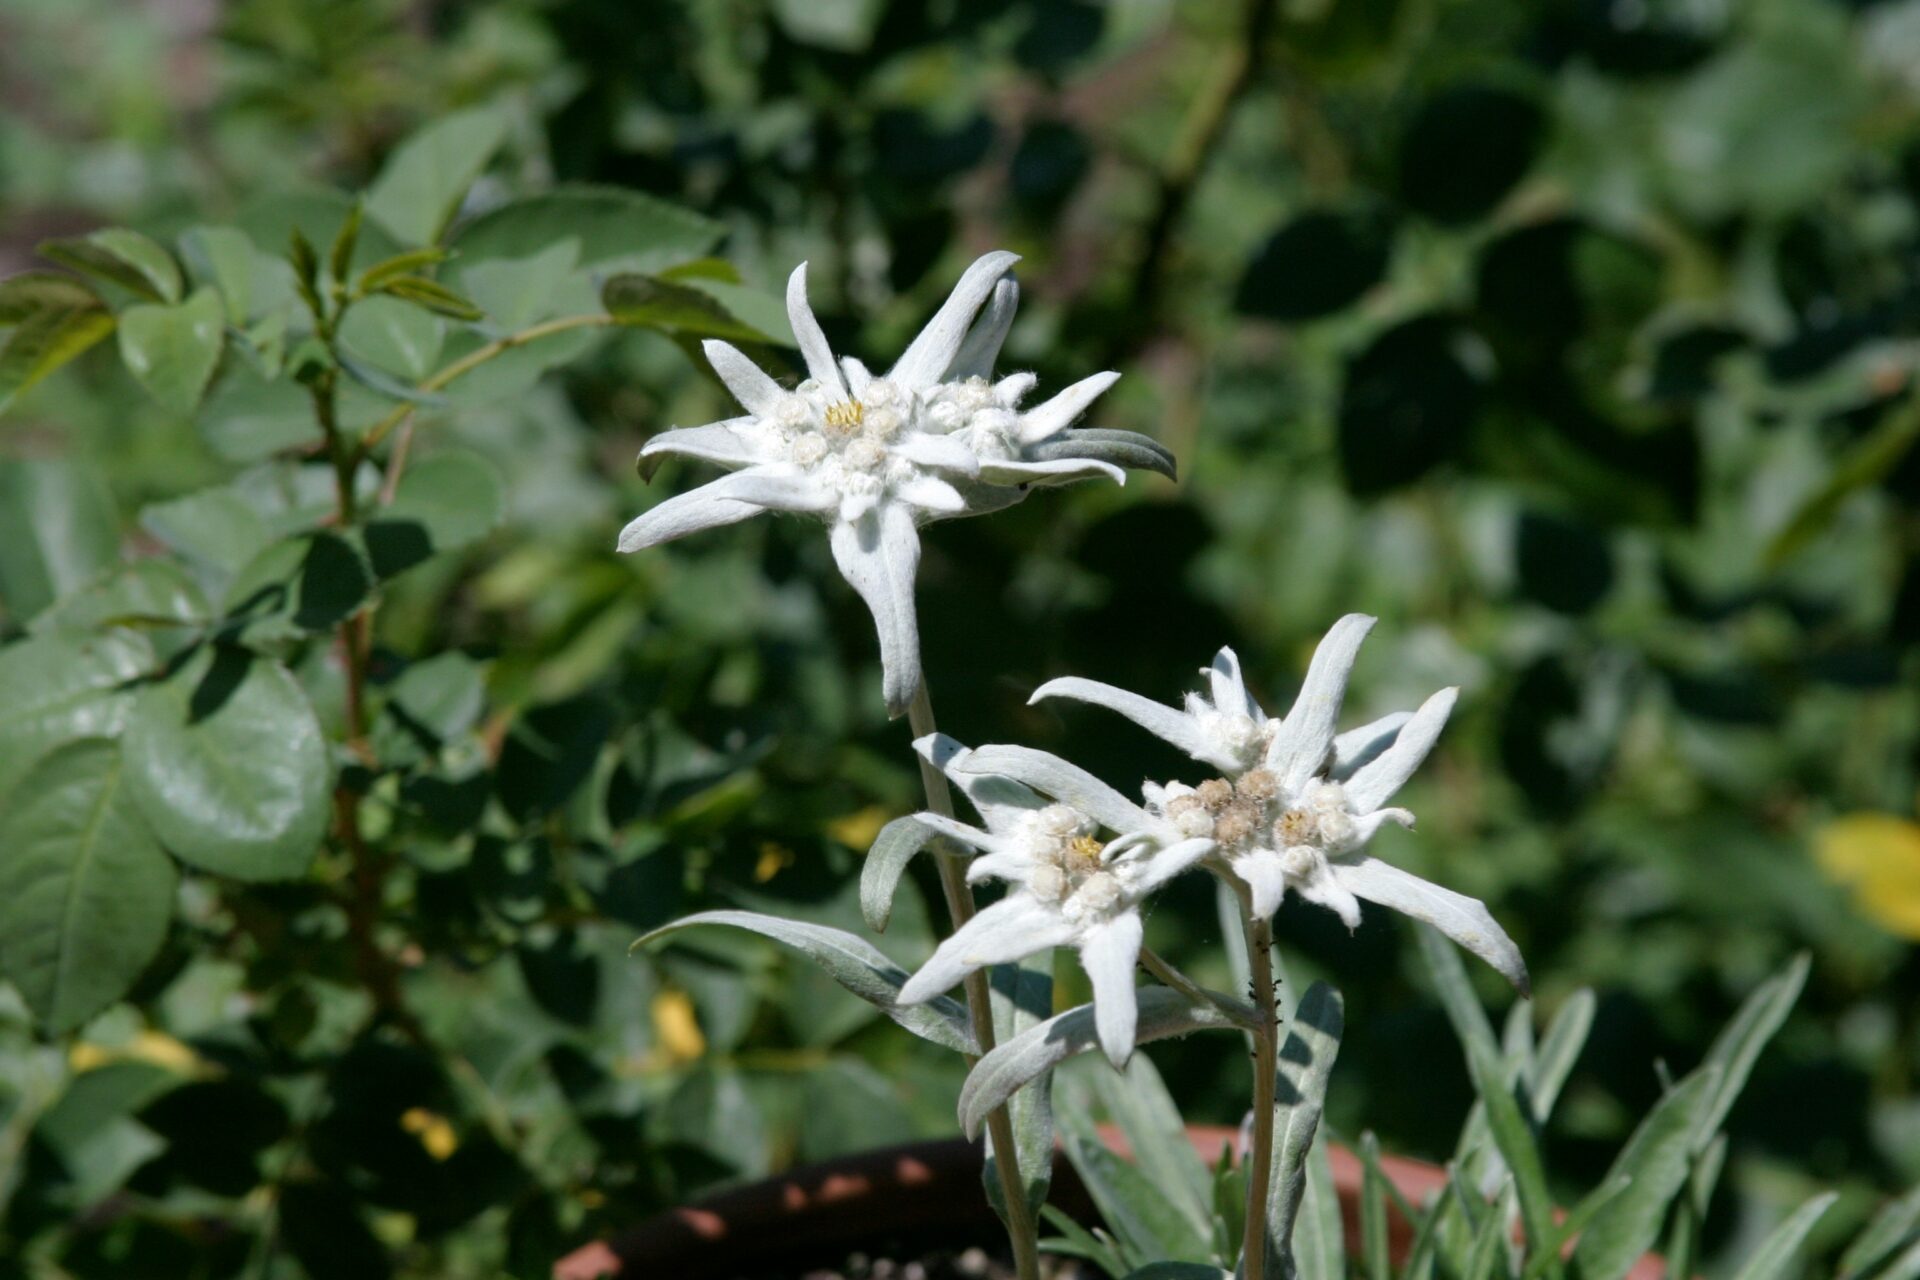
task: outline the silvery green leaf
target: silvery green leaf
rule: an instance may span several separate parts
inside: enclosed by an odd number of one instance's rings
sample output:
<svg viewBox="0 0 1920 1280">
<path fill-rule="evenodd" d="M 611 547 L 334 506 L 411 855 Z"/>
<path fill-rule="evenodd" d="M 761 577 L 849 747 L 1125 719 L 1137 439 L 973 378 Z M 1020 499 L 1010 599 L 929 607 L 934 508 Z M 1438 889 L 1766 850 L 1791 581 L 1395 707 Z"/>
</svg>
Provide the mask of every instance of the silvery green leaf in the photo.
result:
<svg viewBox="0 0 1920 1280">
<path fill-rule="evenodd" d="M 1920 1239 L 1920 1187 L 1917 1187 L 1882 1208 L 1842 1255 L 1835 1280 L 1865 1280 L 1880 1273 L 1898 1250 Z"/>
<path fill-rule="evenodd" d="M 1828 1191 L 1814 1196 L 1804 1203 L 1764 1240 L 1735 1276 L 1734 1280 L 1775 1280 L 1785 1273 L 1808 1234 L 1838 1197 L 1838 1191 Z"/>
<path fill-rule="evenodd" d="M 1504 1277 L 1507 1272 L 1501 1248 L 1507 1236 L 1506 1227 L 1509 1211 L 1503 1203 L 1498 1211 L 1487 1214 L 1475 1236 L 1462 1280 L 1488 1280 L 1496 1275 Z M 1509 1193 L 1501 1197 L 1503 1202 L 1512 1198 Z"/>
<path fill-rule="evenodd" d="M 1031 1215 L 1037 1215 L 1050 1187 L 1054 1149 L 1054 1127 L 1051 1072 L 1043 1073 L 1016 1092 L 1007 1104 L 1014 1135 L 1016 1159 Z M 990 1000 L 997 1043 L 1010 1040 L 1045 1020 L 1051 1012 L 1053 995 L 1052 951 L 1038 953 L 1017 964 L 995 965 L 990 971 Z M 1006 1215 L 997 1159 L 989 1132 L 983 1182 L 990 1202 L 1004 1220 Z"/>
<path fill-rule="evenodd" d="M 1515 1186 L 1529 1241 L 1546 1241 L 1555 1238 L 1554 1208 L 1532 1123 L 1511 1086 L 1491 1028 L 1474 992 L 1457 950 L 1434 928 L 1424 925 L 1415 931 L 1438 995 L 1462 1044 L 1477 1093 L 1486 1107 L 1490 1135 L 1515 1177 Z"/>
<path fill-rule="evenodd" d="M 1211 1226 L 1211 1176 L 1188 1137 L 1183 1121 L 1157 1070 L 1145 1054 L 1135 1054 L 1123 1073 L 1093 1072 L 1090 1079 L 1110 1122 L 1117 1124 L 1131 1147 L 1135 1164 L 1152 1171 L 1163 1195 L 1186 1217 L 1197 1235 L 1209 1235 Z"/>
<path fill-rule="evenodd" d="M 1324 1137 L 1316 1141 L 1303 1163 L 1305 1176 L 1302 1198 L 1291 1244 L 1294 1274 L 1300 1280 L 1345 1280 L 1346 1270 L 1344 1235 L 1339 1198 L 1333 1179 Z"/>
<path fill-rule="evenodd" d="M 860 893 L 862 913 L 868 925 L 877 932 L 884 932 L 890 919 L 894 897 L 900 879 L 912 858 L 941 836 L 939 831 L 916 816 L 909 815 L 889 822 L 881 830 L 871 846 L 862 867 Z"/>
<path fill-rule="evenodd" d="M 1700 1117 L 1712 1103 L 1722 1075 L 1719 1066 L 1708 1063 L 1667 1093 L 1640 1123 L 1610 1170 L 1607 1183 L 1630 1178 L 1630 1185 L 1598 1210 L 1577 1244 L 1573 1258 L 1582 1280 L 1620 1280 L 1654 1243 L 1669 1206 L 1687 1180 L 1693 1153 L 1691 1138 Z"/>
<path fill-rule="evenodd" d="M 1024 455 L 1035 461 L 1090 459 L 1132 469 L 1153 471 L 1170 479 L 1177 479 L 1177 465 L 1172 453 L 1149 437 L 1138 433 L 1108 429 L 1080 429 L 1067 431 L 1059 436 L 1027 447 Z"/>
<path fill-rule="evenodd" d="M 1059 1014 L 1002 1043 L 974 1067 L 961 1091 L 958 1114 L 965 1133 L 977 1136 L 987 1116 L 1028 1081 L 1098 1044 L 1093 1004 L 1085 1004 Z M 1136 1044 L 1208 1029 L 1237 1029 L 1237 1024 L 1214 1006 L 1191 1002 L 1178 992 L 1162 987 L 1143 988 L 1138 995 L 1139 1018 L 1135 1038 Z"/>
<path fill-rule="evenodd" d="M 688 916 L 654 930 L 636 940 L 629 950 L 637 950 L 669 934 L 700 925 L 724 925 L 746 930 L 796 948 L 820 965 L 837 983 L 874 1005 L 904 1028 L 934 1043 L 965 1053 L 978 1052 L 964 1008 L 949 997 L 938 997 L 914 1006 L 900 1006 L 894 999 L 909 974 L 857 935 L 825 926 L 737 910 L 713 910 Z"/>
<path fill-rule="evenodd" d="M 1157 1262 L 1128 1273 L 1124 1280 L 1226 1280 L 1232 1273 L 1209 1264 L 1184 1262 Z"/>
<path fill-rule="evenodd" d="M 1344 1018 L 1343 1000 L 1337 990 L 1323 982 L 1315 982 L 1298 1002 L 1286 1040 L 1280 1048 L 1274 1107 L 1274 1166 L 1267 1190 L 1268 1262 L 1282 1268 L 1281 1275 L 1295 1274 L 1290 1245 L 1306 1188 L 1306 1165 L 1320 1121 L 1331 1071 L 1338 1053 Z"/>
<path fill-rule="evenodd" d="M 1758 986 L 1715 1040 L 1702 1065 L 1718 1065 L 1721 1069 L 1718 1083 L 1709 1106 L 1700 1113 L 1694 1135 L 1694 1147 L 1697 1152 L 1718 1131 L 1749 1076 L 1757 1057 L 1782 1025 L 1804 986 L 1810 967 L 1810 956 L 1803 951 L 1783 970 Z"/>
<path fill-rule="evenodd" d="M 1593 1023 L 1597 1002 L 1591 988 L 1581 988 L 1565 1001 L 1541 1039 L 1535 1053 L 1529 1092 L 1536 1123 L 1544 1124 L 1551 1114 L 1553 1107 L 1585 1044 Z"/>
<path fill-rule="evenodd" d="M 1534 1251 L 1521 1274 L 1521 1280 L 1535 1280 L 1546 1273 L 1563 1255 L 1567 1243 L 1576 1240 L 1583 1235 L 1592 1221 L 1603 1208 L 1632 1185 L 1632 1177 L 1620 1176 L 1606 1181 L 1585 1197 L 1562 1221 L 1559 1239 L 1552 1248 Z"/>
<path fill-rule="evenodd" d="M 1098 1135 L 1087 1106 L 1067 1106 L 1060 1113 L 1065 1151 L 1102 1217 L 1117 1238 L 1124 1256 L 1134 1265 L 1153 1260 L 1199 1262 L 1211 1260 L 1210 1231 L 1196 1232 L 1187 1218 L 1170 1203 L 1153 1176 L 1113 1152 Z"/>
</svg>

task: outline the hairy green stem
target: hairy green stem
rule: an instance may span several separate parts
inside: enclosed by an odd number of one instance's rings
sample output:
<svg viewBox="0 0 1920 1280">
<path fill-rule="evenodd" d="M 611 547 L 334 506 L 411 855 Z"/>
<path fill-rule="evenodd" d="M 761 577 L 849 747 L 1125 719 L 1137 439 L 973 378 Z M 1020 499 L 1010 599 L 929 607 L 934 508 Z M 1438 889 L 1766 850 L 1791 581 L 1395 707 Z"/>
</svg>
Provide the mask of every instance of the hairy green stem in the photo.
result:
<svg viewBox="0 0 1920 1280">
<path fill-rule="evenodd" d="M 1004 1105 L 990 1113 L 987 1124 L 1006 1210 L 1009 1237 L 1019 1280 L 1040 1280 L 1036 1227 L 1022 1184 L 1010 1113 Z M 963 872 L 964 859 L 942 852 L 936 856 L 943 891 L 954 929 L 964 926 L 975 914 L 975 901 Z M 964 989 L 974 1037 L 982 1054 L 992 1051 L 996 1043 L 987 970 L 976 970 L 965 979 Z M 950 818 L 955 816 L 947 781 L 939 769 L 923 756 L 918 758 L 929 810 Z M 909 721 L 915 740 L 935 732 L 936 724 L 924 678 L 909 708 Z M 969 1067 L 979 1059 L 968 1057 Z"/>
<path fill-rule="evenodd" d="M 1274 1111 L 1277 1065 L 1279 1019 L 1275 1007 L 1275 985 L 1272 961 L 1272 934 L 1269 920 L 1248 918 L 1244 929 L 1256 1025 L 1253 1031 L 1255 1073 L 1252 1109 L 1252 1147 L 1248 1158 L 1247 1199 L 1243 1240 L 1242 1273 L 1244 1280 L 1263 1280 L 1267 1258 L 1267 1205 L 1273 1167 Z"/>
</svg>

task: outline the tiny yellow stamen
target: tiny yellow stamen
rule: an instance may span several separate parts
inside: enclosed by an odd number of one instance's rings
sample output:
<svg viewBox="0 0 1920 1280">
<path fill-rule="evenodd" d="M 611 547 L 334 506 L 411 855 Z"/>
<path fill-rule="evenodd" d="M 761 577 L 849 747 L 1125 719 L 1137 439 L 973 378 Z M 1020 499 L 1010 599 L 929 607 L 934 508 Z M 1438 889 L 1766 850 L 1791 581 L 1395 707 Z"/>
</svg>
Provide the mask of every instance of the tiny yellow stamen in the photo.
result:
<svg viewBox="0 0 1920 1280">
<path fill-rule="evenodd" d="M 864 421 L 865 405 L 858 401 L 842 401 L 831 405 L 826 409 L 824 418 L 826 426 L 840 428 L 857 427 Z"/>
<path fill-rule="evenodd" d="M 1077 862 L 1093 865 L 1099 864 L 1103 844 L 1094 836 L 1081 835 L 1069 840 L 1067 847 L 1067 852 L 1070 859 Z"/>
</svg>

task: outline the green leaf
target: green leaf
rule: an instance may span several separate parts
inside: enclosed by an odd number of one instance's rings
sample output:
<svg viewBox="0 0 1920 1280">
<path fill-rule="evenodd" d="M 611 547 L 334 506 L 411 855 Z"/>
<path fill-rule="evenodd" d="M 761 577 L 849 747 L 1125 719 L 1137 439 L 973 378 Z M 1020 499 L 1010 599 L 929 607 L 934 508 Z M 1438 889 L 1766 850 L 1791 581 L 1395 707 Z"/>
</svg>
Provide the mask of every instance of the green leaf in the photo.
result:
<svg viewBox="0 0 1920 1280">
<path fill-rule="evenodd" d="M 1305 1180 L 1301 1204 L 1291 1243 L 1295 1272 L 1299 1280 L 1346 1280 L 1346 1262 L 1340 1201 L 1333 1177 L 1325 1139 L 1317 1140 L 1304 1162 Z"/>
<path fill-rule="evenodd" d="M 209 606 L 204 596 L 176 559 L 155 556 L 113 566 L 78 590 L 69 594 L 36 617 L 31 628 L 36 634 L 60 630 L 90 634 L 104 628 L 169 629 L 177 631 L 204 626 L 209 620 Z M 166 638 L 170 644 L 181 638 L 177 635 Z"/>
<path fill-rule="evenodd" d="M 421 307 L 391 296 L 371 296 L 351 307 L 339 326 L 338 341 L 344 365 L 348 351 L 382 369 L 416 382 L 425 379 L 437 366 L 447 329 L 440 318 Z"/>
<path fill-rule="evenodd" d="M 1699 1153 L 1719 1130 L 1750 1075 L 1757 1058 L 1783 1024 L 1804 987 L 1810 970 L 1810 954 L 1801 952 L 1779 973 L 1757 986 L 1715 1040 L 1701 1066 L 1717 1066 L 1721 1070 L 1710 1104 L 1700 1113 L 1693 1137 L 1693 1149 Z"/>
<path fill-rule="evenodd" d="M 1559 1238 L 1552 1248 L 1534 1252 L 1522 1270 L 1521 1280 L 1534 1280 L 1545 1273 L 1564 1252 L 1568 1242 L 1578 1240 L 1601 1210 L 1632 1185 L 1631 1177 L 1616 1177 L 1605 1181 L 1582 1199 L 1561 1223 Z"/>
<path fill-rule="evenodd" d="M 378 287 L 378 293 L 405 300 L 440 315 L 464 321 L 475 321 L 484 318 L 484 313 L 470 301 L 443 285 L 424 276 L 412 275 L 399 275 L 384 280 Z"/>
<path fill-rule="evenodd" d="M 1555 1238 L 1554 1209 L 1532 1124 L 1506 1077 L 1502 1057 L 1457 951 L 1433 926 L 1421 925 L 1415 929 L 1438 995 L 1462 1044 L 1478 1096 L 1486 1108 L 1489 1128 L 1495 1143 L 1513 1175 L 1528 1239 L 1537 1246 Z"/>
<path fill-rule="evenodd" d="M 324 321 L 327 311 L 319 291 L 319 266 L 317 256 L 310 239 L 300 227 L 296 226 L 289 233 L 288 261 L 293 271 L 296 288 L 303 303 L 317 323 Z"/>
<path fill-rule="evenodd" d="M 1582 1280 L 1620 1280 L 1655 1242 L 1669 1205 L 1686 1181 L 1693 1149 L 1692 1139 L 1698 1119 L 1711 1105 L 1722 1071 L 1717 1065 L 1705 1065 L 1666 1094 L 1640 1123 L 1608 1173 L 1607 1185 L 1627 1178 L 1629 1185 L 1599 1209 L 1578 1242 L 1572 1260 L 1573 1272 Z"/>
<path fill-rule="evenodd" d="M 70 1031 L 125 993 L 158 951 L 172 915 L 177 873 L 125 793 L 120 747 L 110 741 L 88 739 L 71 743 L 43 759 L 28 773 L 0 816 L 0 930 L 0 973 L 13 983 L 38 1018 L 54 1035 Z"/>
<path fill-rule="evenodd" d="M 738 318 L 717 298 L 695 286 L 644 275 L 631 273 L 615 275 L 602 287 L 602 304 L 621 324 L 654 329 L 672 336 L 693 339 L 716 338 L 741 342 L 770 342 L 776 339 Z"/>
<path fill-rule="evenodd" d="M 203 284 L 216 288 L 224 299 L 227 321 L 235 327 L 245 326 L 255 299 L 254 280 L 256 249 L 252 239 L 238 228 L 223 226 L 199 226 L 182 233 L 178 239 L 182 255 L 194 277 Z"/>
<path fill-rule="evenodd" d="M 424 269 L 446 260 L 449 255 L 446 249 L 435 246 L 430 246 L 396 254 L 372 265 L 360 276 L 354 291 L 359 294 L 374 292 L 385 281 L 404 275 L 418 274 Z"/>
<path fill-rule="evenodd" d="M 342 221 L 333 241 L 328 258 L 328 276 L 336 286 L 344 286 L 350 271 L 365 212 L 365 201 L 355 200 Z"/>
<path fill-rule="evenodd" d="M 1580 988 L 1564 1002 L 1542 1039 L 1534 1056 L 1534 1066 L 1529 1076 L 1529 1096 L 1534 1123 L 1544 1125 L 1590 1034 L 1597 1003 L 1591 988 Z"/>
<path fill-rule="evenodd" d="M 1062 1107 L 1060 1114 L 1065 1152 L 1106 1223 L 1121 1243 L 1124 1255 L 1136 1264 L 1150 1260 L 1201 1262 L 1210 1256 L 1210 1233 L 1196 1233 L 1187 1218 L 1166 1199 L 1151 1175 L 1112 1152 L 1100 1137 L 1085 1106 Z"/>
<path fill-rule="evenodd" d="M 1323 1110 L 1330 1074 L 1339 1050 L 1344 1023 L 1344 1007 L 1340 993 L 1324 982 L 1315 982 L 1299 1000 L 1287 1037 L 1279 1052 L 1274 1107 L 1273 1167 L 1267 1195 L 1267 1245 L 1269 1264 L 1292 1273 L 1291 1244 L 1306 1189 L 1306 1168 Z"/>
<path fill-rule="evenodd" d="M 98 473 L 90 466 L 68 458 L 0 460 L 0 603 L 12 617 L 25 622 L 62 596 L 81 587 L 118 560 L 119 518 L 111 495 Z"/>
<path fill-rule="evenodd" d="M 961 1091 L 958 1110 L 962 1129 L 970 1136 L 977 1136 L 989 1114 L 1026 1083 L 1097 1044 L 1093 1006 L 1087 1003 L 1055 1016 L 1002 1043 L 976 1063 Z M 1139 1017 L 1135 1040 L 1137 1045 L 1198 1030 L 1238 1029 L 1239 1024 L 1213 1005 L 1195 1003 L 1168 987 L 1145 987 L 1138 992 Z"/>
<path fill-rule="evenodd" d="M 1047 1205 L 1042 1208 L 1042 1218 L 1063 1233 L 1058 1237 L 1043 1238 L 1039 1243 L 1042 1249 L 1051 1253 L 1084 1259 L 1093 1262 L 1115 1280 L 1122 1280 L 1131 1270 L 1111 1237 L 1104 1232 L 1095 1233 L 1086 1229 L 1055 1206 Z"/>
<path fill-rule="evenodd" d="M 300 638 L 303 634 L 329 632 L 357 612 L 372 593 L 376 579 L 365 555 L 345 537 L 325 530 L 286 539 L 269 546 L 239 571 L 227 589 L 223 605 L 231 627 L 231 639 L 255 646 L 267 646 Z"/>
<path fill-rule="evenodd" d="M 1888 411 L 1884 418 L 1839 461 L 1826 481 L 1808 497 L 1766 548 L 1762 564 L 1770 570 L 1779 568 L 1808 545 L 1831 525 L 1844 503 L 1856 493 L 1886 478 L 1920 438 L 1920 397 L 1911 396 Z"/>
<path fill-rule="evenodd" d="M 1359 1216 L 1363 1274 L 1371 1280 L 1389 1280 L 1391 1269 L 1387 1200 L 1387 1180 L 1380 1166 L 1377 1137 L 1370 1131 L 1362 1133 L 1359 1153 L 1363 1166 Z"/>
<path fill-rule="evenodd" d="M 1124 1280 L 1231 1280 L 1232 1273 L 1210 1264 L 1185 1262 L 1157 1262 L 1128 1273 Z"/>
<path fill-rule="evenodd" d="M 1733 1280 L 1777 1280 L 1786 1273 L 1809 1233 L 1838 1197 L 1838 1191 L 1828 1191 L 1813 1196 L 1804 1203 L 1765 1239 L 1736 1274 Z"/>
<path fill-rule="evenodd" d="M 119 343 L 122 356 L 129 370 L 165 408 L 184 415 L 196 408 L 219 360 L 224 338 L 224 313 L 220 294 L 212 287 L 202 287 L 185 302 L 174 305 L 140 305 L 127 308 L 119 318 Z"/>
<path fill-rule="evenodd" d="M 747 930 L 798 949 L 822 967 L 840 985 L 882 1010 L 889 1018 L 922 1038 L 963 1053 L 977 1052 L 965 1009 L 950 997 L 938 997 L 921 1005 L 901 1006 L 896 997 L 909 974 L 857 935 L 829 927 L 738 910 L 718 910 L 698 913 L 670 923 L 637 939 L 630 948 L 635 951 L 682 929 L 705 925 L 724 925 Z"/>
<path fill-rule="evenodd" d="M 137 231 L 121 228 L 105 228 L 83 237 L 46 241 L 39 246 L 40 254 L 61 264 L 122 287 L 151 302 L 177 303 L 182 295 L 182 278 L 177 264 L 162 246 Z"/>
<path fill-rule="evenodd" d="M 700 257 L 716 246 L 724 234 L 724 225 L 697 213 L 637 192 L 612 187 L 562 186 L 537 196 L 509 202 L 457 228 L 451 240 L 466 263 L 491 258 L 526 258 L 568 237 L 578 241 L 578 265 L 587 268 L 652 271 Z"/>
<path fill-rule="evenodd" d="M 1488 1213 L 1475 1234 L 1462 1280 L 1487 1280 L 1496 1275 L 1505 1277 L 1508 1273 L 1500 1251 L 1507 1235 L 1505 1224 L 1511 1210 L 1503 1205 L 1498 1211 Z"/>
<path fill-rule="evenodd" d="M 116 327 L 113 315 L 96 303 L 38 310 L 14 328 L 0 348 L 0 412 L 4 412 L 25 391 L 105 338 Z"/>
<path fill-rule="evenodd" d="M 1185 1219 L 1195 1238 L 1211 1237 L 1211 1175 L 1188 1138 L 1183 1121 L 1162 1080 L 1146 1054 L 1134 1054 L 1124 1072 L 1092 1071 L 1091 1084 L 1110 1122 L 1118 1125 L 1130 1147 L 1135 1165 L 1151 1172 L 1162 1195 Z M 1014 1096 L 1016 1102 L 1028 1092 L 1024 1090 Z"/>
<path fill-rule="evenodd" d="M 483 107 L 458 112 L 426 125 L 403 141 L 393 152 L 368 191 L 366 213 L 406 245 L 427 245 L 438 241 L 465 194 L 504 140 L 507 122 L 502 111 Z"/>
<path fill-rule="evenodd" d="M 868 925 L 877 932 L 884 932 L 891 917 L 892 905 L 899 881 L 912 857 L 941 838 L 938 831 L 911 814 L 888 822 L 875 838 L 862 865 L 860 892 L 862 913 Z"/>
<path fill-rule="evenodd" d="M 1015 1094 L 1007 1106 L 1015 1141 L 1017 1167 L 1026 1192 L 1029 1214 L 1036 1214 L 1046 1199 L 1050 1185 L 1055 1146 L 1051 1075 L 1043 1075 Z M 989 970 L 990 998 L 996 1043 L 1010 1039 L 1046 1019 L 1051 1012 L 1053 991 L 1052 951 L 1043 951 L 1019 964 L 998 964 Z M 1007 1216 L 997 1163 L 999 1158 L 989 1133 L 982 1177 L 988 1199 L 1004 1221 Z"/>
<path fill-rule="evenodd" d="M 1841 1256 L 1835 1280 L 1868 1280 L 1890 1262 L 1897 1251 L 1913 1243 L 1920 1228 L 1920 1187 L 1916 1187 L 1882 1208 Z"/>
<path fill-rule="evenodd" d="M 124 736 L 128 791 L 163 844 L 183 861 L 212 872 L 245 880 L 286 879 L 305 872 L 326 829 L 332 777 L 321 727 L 301 685 L 278 663 L 225 647 L 205 650 L 168 678 L 140 690 Z"/>
<path fill-rule="evenodd" d="M 460 273 L 460 285 L 496 326 L 515 331 L 554 314 L 556 302 L 574 290 L 564 288 L 577 267 L 578 241 L 568 237 L 529 257 L 518 259 L 491 259 L 467 265 Z"/>
<path fill-rule="evenodd" d="M 43 271 L 29 271 L 0 281 L 0 326 L 19 325 L 40 312 L 49 310 L 100 309 L 105 304 L 86 284 L 66 274 Z"/>
<path fill-rule="evenodd" d="M 5 811 L 4 799 L 28 768 L 40 757 L 69 742 L 84 738 L 117 736 L 125 725 L 132 697 L 120 689 L 148 670 L 154 658 L 150 644 L 136 633 L 117 630 L 95 635 L 46 634 L 0 648 L 0 726 L 0 811 Z"/>
<path fill-rule="evenodd" d="M 467 450 L 447 449 L 430 454 L 407 468 L 395 492 L 394 500 L 369 521 L 364 536 L 375 572 L 384 579 L 435 555 L 476 542 L 498 526 L 505 512 L 505 486 L 496 468 L 485 457 Z"/>
<path fill-rule="evenodd" d="M 235 573 L 255 558 L 274 538 L 263 514 L 231 487 L 218 486 L 141 509 L 139 523 L 151 535 L 191 563 L 214 570 L 222 577 Z"/>
</svg>

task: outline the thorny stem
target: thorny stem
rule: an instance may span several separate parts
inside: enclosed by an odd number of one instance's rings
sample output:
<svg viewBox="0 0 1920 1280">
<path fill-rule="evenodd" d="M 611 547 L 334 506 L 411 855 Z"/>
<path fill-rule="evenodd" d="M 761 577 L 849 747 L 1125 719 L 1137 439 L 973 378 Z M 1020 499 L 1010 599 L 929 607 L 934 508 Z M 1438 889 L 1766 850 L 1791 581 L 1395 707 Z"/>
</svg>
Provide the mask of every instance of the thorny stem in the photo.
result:
<svg viewBox="0 0 1920 1280">
<path fill-rule="evenodd" d="M 1036 1227 L 1020 1176 L 1010 1113 L 1005 1105 L 990 1113 L 987 1123 L 1006 1212 L 1008 1231 L 1019 1280 L 1040 1280 Z M 938 853 L 936 859 L 949 914 L 956 931 L 974 917 L 976 907 L 962 869 L 964 860 L 952 854 Z M 974 1037 L 983 1055 L 996 1047 L 987 970 L 979 969 L 965 979 L 964 989 Z M 920 756 L 920 770 L 929 810 L 950 818 L 955 816 L 947 781 L 932 761 Z M 909 708 L 909 721 L 915 740 L 937 731 L 926 682 L 924 678 Z M 979 1059 L 968 1057 L 969 1068 Z"/>
<path fill-rule="evenodd" d="M 1266 919 L 1248 919 L 1245 934 L 1256 1025 L 1252 1033 L 1255 1046 L 1252 1149 L 1249 1158 L 1242 1264 L 1244 1280 L 1263 1280 L 1267 1254 L 1267 1204 L 1272 1171 L 1279 1018 L 1276 1011 L 1271 924 Z"/>
</svg>

